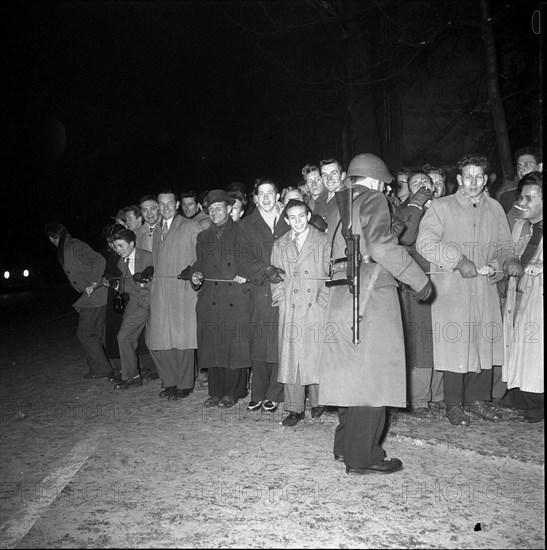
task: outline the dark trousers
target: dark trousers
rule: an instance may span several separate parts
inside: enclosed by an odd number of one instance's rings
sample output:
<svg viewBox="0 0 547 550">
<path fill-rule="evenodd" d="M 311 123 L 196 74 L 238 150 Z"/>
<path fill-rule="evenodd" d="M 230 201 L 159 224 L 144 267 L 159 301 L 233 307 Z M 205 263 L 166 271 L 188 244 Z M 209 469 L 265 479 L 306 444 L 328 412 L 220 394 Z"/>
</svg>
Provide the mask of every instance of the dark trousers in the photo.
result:
<svg viewBox="0 0 547 550">
<path fill-rule="evenodd" d="M 364 407 L 338 407 L 339 423 L 335 431 L 334 444 L 334 454 L 344 456 L 346 466 L 353 468 L 367 468 L 385 459 L 385 452 L 379 443 L 385 425 L 386 407 Z"/>
<path fill-rule="evenodd" d="M 523 410 L 544 409 L 544 393 L 535 393 L 522 391 L 520 388 L 513 388 L 508 391 L 507 400 L 516 405 L 518 409 Z"/>
<path fill-rule="evenodd" d="M 106 355 L 103 345 L 106 315 L 106 305 L 101 307 L 83 308 L 79 310 L 79 320 L 76 334 L 78 339 L 84 350 L 89 370 L 89 374 L 112 374 L 112 368 Z"/>
<path fill-rule="evenodd" d="M 463 374 L 445 371 L 443 372 L 445 401 L 447 406 L 458 405 L 466 405 L 476 401 L 490 401 L 492 388 L 492 370 L 483 370 L 478 373 L 463 373 Z"/>
<path fill-rule="evenodd" d="M 278 363 L 270 363 L 263 361 L 255 361 L 251 361 L 252 367 L 252 376 L 251 401 L 259 401 L 270 400 L 277 403 L 283 400 L 283 396 L 284 384 L 277 382 L 278 368 Z"/>
<path fill-rule="evenodd" d="M 247 392 L 247 383 L 248 369 L 244 368 L 238 369 L 232 369 L 221 367 L 208 367 L 208 392 L 210 396 L 221 398 L 225 396 L 229 396 L 235 399 L 243 398 Z"/>
<path fill-rule="evenodd" d="M 139 337 L 145 326 L 149 317 L 149 309 L 141 306 L 134 301 L 130 300 L 127 305 L 123 314 L 123 319 L 117 337 L 121 363 L 122 379 L 127 380 L 139 375 L 138 366 L 137 350 Z"/>
<path fill-rule="evenodd" d="M 150 353 L 157 367 L 158 372 L 163 382 L 165 387 L 177 386 L 180 389 L 192 389 L 194 385 L 194 349 L 189 349 L 183 350 L 176 348 L 168 350 L 150 350 Z"/>
</svg>

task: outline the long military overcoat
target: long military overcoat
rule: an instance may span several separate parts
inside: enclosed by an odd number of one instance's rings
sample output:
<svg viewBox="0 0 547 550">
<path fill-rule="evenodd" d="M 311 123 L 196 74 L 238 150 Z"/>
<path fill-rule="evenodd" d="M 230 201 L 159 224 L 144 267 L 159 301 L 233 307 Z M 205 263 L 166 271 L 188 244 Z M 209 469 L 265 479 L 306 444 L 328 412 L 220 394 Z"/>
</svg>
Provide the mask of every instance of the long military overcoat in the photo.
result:
<svg viewBox="0 0 547 550">
<path fill-rule="evenodd" d="M 361 303 L 365 300 L 368 284 L 375 269 L 379 270 L 379 275 L 373 287 L 360 324 L 360 342 L 357 346 L 352 343 L 352 296 L 347 286 L 333 286 L 330 290 L 325 328 L 321 344 L 319 371 L 319 400 L 321 404 L 348 407 L 361 406 L 380 407 L 385 406 L 404 407 L 406 403 L 405 355 L 401 315 L 395 277 L 418 292 L 427 284 L 427 277 L 391 232 L 391 218 L 387 200 L 382 193 L 360 186 L 355 186 L 354 193 L 352 224 L 354 233 L 360 234 L 360 251 L 364 258 L 371 257 L 376 263 L 362 263 L 360 272 L 361 278 Z M 334 252 L 339 255 L 346 248 L 340 231 L 334 235 Z M 346 277 L 345 269 L 334 274 L 334 280 Z"/>
</svg>

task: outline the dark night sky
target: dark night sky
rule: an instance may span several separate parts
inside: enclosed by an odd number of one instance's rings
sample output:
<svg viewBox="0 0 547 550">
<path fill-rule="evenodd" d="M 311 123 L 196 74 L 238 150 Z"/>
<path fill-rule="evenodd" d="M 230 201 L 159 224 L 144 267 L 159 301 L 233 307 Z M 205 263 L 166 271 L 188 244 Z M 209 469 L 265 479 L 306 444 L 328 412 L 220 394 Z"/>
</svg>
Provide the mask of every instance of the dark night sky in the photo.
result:
<svg viewBox="0 0 547 550">
<path fill-rule="evenodd" d="M 97 2 L 35 2 L 21 1 L 1 3 L 0 14 L 12 37 L 2 48 L 7 68 L 2 89 L 5 134 L 3 153 L 8 189 L 25 189 L 29 238 L 34 240 L 47 220 L 63 219 L 76 235 L 96 241 L 97 232 L 120 207 L 136 201 L 141 194 L 157 192 L 161 187 L 174 186 L 179 190 L 224 187 L 233 180 L 244 181 L 250 190 L 254 178 L 269 174 L 286 186 L 289 174 L 297 175 L 303 163 L 288 163 L 265 138 L 265 124 L 256 105 L 272 105 L 272 110 L 283 108 L 283 99 L 270 91 L 264 67 L 264 34 L 271 28 L 261 2 L 201 1 Z M 66 148 L 55 161 L 50 130 L 51 120 L 61 121 L 66 131 Z M 314 28 L 325 37 L 316 56 L 328 55 L 330 29 L 319 23 Z M 21 214 L 16 208 L 7 216 L 13 231 L 17 230 Z M 274 67 L 279 34 L 271 34 L 271 54 Z M 296 46 L 307 37 L 304 28 L 290 35 Z M 314 150 L 312 139 L 301 159 Z M 307 2 L 310 13 L 314 15 L 314 2 Z M 261 38 L 260 53 L 254 42 Z M 309 62 L 317 65 L 312 53 Z"/>
</svg>

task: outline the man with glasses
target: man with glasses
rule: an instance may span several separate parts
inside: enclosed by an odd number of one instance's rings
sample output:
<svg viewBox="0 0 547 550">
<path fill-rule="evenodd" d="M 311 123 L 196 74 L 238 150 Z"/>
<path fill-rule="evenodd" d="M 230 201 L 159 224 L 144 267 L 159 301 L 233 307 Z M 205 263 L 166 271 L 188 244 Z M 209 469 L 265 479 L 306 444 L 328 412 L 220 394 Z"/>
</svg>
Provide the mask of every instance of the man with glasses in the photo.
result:
<svg viewBox="0 0 547 550">
<path fill-rule="evenodd" d="M 492 366 L 504 364 L 504 347 L 500 301 L 496 285 L 502 269 L 509 276 L 517 276 L 522 270 L 515 255 L 509 227 L 504 211 L 497 201 L 485 195 L 488 163 L 486 157 L 467 155 L 458 161 L 458 190 L 455 194 L 433 200 L 421 221 L 416 246 L 417 250 L 431 265 L 431 276 L 438 294 L 431 305 L 435 370 L 443 372 L 447 419 L 455 426 L 469 426 L 473 415 L 493 422 L 501 420 L 499 412 L 491 402 L 492 380 Z"/>
<path fill-rule="evenodd" d="M 313 212 L 323 217 L 328 226 L 327 231 L 334 232 L 333 224 L 337 221 L 338 213 L 337 202 L 334 195 L 343 186 L 342 182 L 346 176 L 346 172 L 342 170 L 340 162 L 333 158 L 329 158 L 320 161 L 320 170 L 325 188 L 325 192 L 316 202 Z"/>
</svg>

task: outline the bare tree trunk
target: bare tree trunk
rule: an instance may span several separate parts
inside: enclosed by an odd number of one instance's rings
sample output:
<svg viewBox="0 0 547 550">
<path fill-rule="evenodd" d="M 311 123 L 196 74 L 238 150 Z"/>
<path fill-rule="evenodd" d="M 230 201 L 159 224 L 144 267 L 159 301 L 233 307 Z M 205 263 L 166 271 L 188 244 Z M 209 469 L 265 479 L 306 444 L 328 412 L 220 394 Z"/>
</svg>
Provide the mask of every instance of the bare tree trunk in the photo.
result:
<svg viewBox="0 0 547 550">
<path fill-rule="evenodd" d="M 504 179 L 512 179 L 514 176 L 514 167 L 508 133 L 504 108 L 501 99 L 497 74 L 498 70 L 494 35 L 492 30 L 490 13 L 488 0 L 480 0 L 482 38 L 485 50 L 485 59 L 489 100 L 492 117 L 497 139 L 498 149 Z"/>
</svg>

